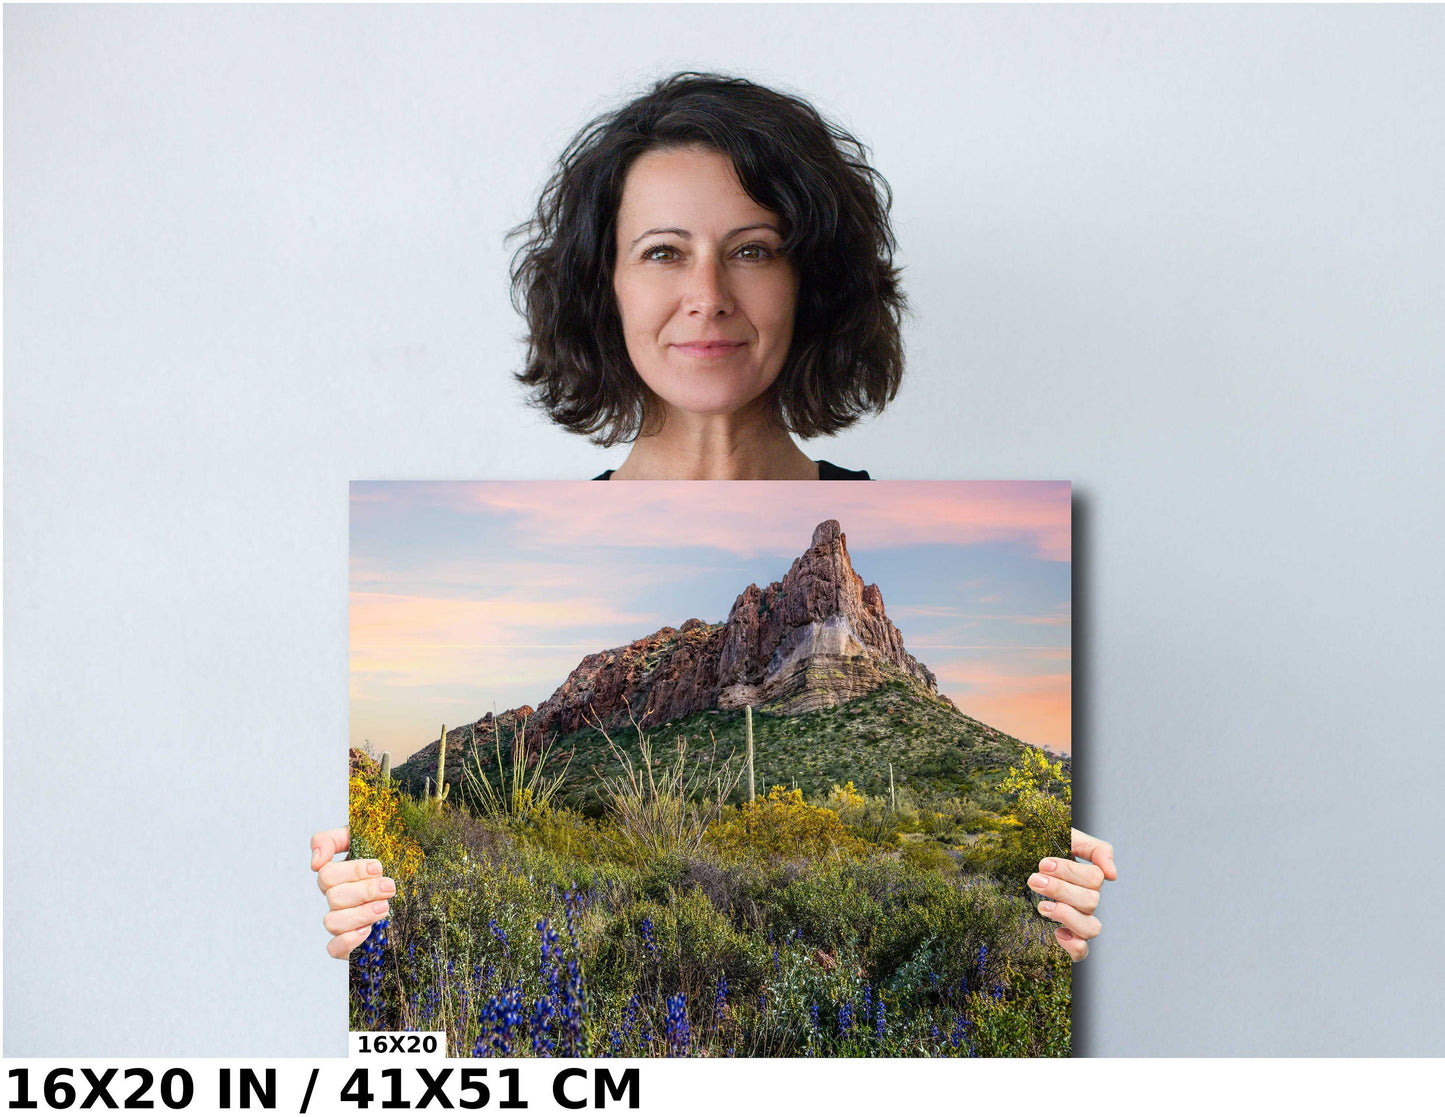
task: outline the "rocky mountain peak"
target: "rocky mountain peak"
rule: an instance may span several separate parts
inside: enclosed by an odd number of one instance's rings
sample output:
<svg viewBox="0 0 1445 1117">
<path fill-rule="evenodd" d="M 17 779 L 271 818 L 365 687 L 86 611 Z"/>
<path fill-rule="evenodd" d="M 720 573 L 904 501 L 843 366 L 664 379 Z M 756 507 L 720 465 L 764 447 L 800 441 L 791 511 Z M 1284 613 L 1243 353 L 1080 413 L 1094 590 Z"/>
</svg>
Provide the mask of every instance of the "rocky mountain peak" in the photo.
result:
<svg viewBox="0 0 1445 1117">
<path fill-rule="evenodd" d="M 677 628 L 665 627 L 630 644 L 588 655 L 535 711 L 525 707 L 527 739 L 572 733 L 599 718 L 608 729 L 629 727 L 632 717 L 645 729 L 710 708 L 735 709 L 749 704 L 763 711 L 791 715 L 848 702 L 904 675 L 934 695 L 938 690 L 935 675 L 906 651 L 902 634 L 886 615 L 881 591 L 854 572 L 841 523 L 831 519 L 816 525 L 808 548 L 795 559 L 782 579 L 762 588 L 752 583 L 739 594 L 723 624 L 710 624 L 693 617 Z M 499 715 L 498 723 L 519 722 L 520 709 Z M 434 744 L 422 750 L 434 759 Z M 484 729 L 493 731 L 489 715 Z"/>
</svg>

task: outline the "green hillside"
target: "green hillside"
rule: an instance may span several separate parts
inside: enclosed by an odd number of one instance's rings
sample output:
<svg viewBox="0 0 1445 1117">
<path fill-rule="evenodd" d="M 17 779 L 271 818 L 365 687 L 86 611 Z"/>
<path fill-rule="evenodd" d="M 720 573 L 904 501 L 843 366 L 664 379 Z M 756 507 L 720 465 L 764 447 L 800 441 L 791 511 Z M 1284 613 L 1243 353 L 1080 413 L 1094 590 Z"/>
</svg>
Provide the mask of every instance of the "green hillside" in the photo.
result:
<svg viewBox="0 0 1445 1117">
<path fill-rule="evenodd" d="M 1025 746 L 1016 739 L 963 714 L 909 680 L 898 679 L 855 701 L 797 716 L 776 716 L 754 711 L 754 745 L 758 792 L 773 784 L 800 788 L 809 799 L 826 796 L 831 785 L 851 782 L 864 794 L 887 794 L 891 761 L 898 790 L 969 797 L 986 809 L 1000 804 L 995 789 Z M 680 736 L 691 760 L 721 764 L 733 753 L 740 763 L 746 752 L 744 711 L 707 710 L 647 731 L 656 756 L 664 762 Z M 600 732 L 588 729 L 562 737 L 553 744 L 548 768 L 572 755 L 564 798 L 570 806 L 591 812 L 600 806 L 595 793 L 594 767 L 610 772 L 618 764 Z M 632 730 L 611 733 L 615 743 L 637 759 L 637 733 Z"/>
</svg>

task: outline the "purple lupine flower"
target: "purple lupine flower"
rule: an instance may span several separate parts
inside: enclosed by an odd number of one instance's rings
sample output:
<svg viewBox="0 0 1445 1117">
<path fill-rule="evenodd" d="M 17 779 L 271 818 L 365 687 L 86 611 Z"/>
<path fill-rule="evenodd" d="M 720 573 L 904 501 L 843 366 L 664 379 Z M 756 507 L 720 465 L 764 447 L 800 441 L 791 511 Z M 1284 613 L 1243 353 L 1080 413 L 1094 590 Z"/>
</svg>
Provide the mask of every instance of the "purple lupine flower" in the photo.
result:
<svg viewBox="0 0 1445 1117">
<path fill-rule="evenodd" d="M 838 1009 L 838 1028 L 840 1035 L 846 1035 L 852 1028 L 854 1020 L 854 1010 L 853 1003 L 850 1001 Z"/>
<path fill-rule="evenodd" d="M 363 978 L 362 989 L 362 1003 L 368 1029 L 376 1031 L 385 1003 L 381 995 L 382 982 L 384 974 L 384 956 L 389 919 L 382 919 L 375 923 L 366 941 L 358 960 Z"/>
<path fill-rule="evenodd" d="M 564 895 L 563 900 L 566 928 L 574 953 L 581 953 L 575 926 L 575 918 L 578 908 L 578 898 L 575 892 L 569 889 Z"/>
<path fill-rule="evenodd" d="M 510 957 L 510 945 L 507 935 L 495 919 L 491 919 L 488 925 L 491 932 L 500 945 L 506 957 Z"/>
<path fill-rule="evenodd" d="M 536 1001 L 531 1022 L 531 1035 L 534 1053 L 540 1057 L 550 1057 L 553 1049 L 553 1041 L 549 1031 L 554 1007 L 549 997 L 543 996 Z"/>
<path fill-rule="evenodd" d="M 885 1007 L 881 996 L 877 1003 L 875 1022 L 875 1027 L 876 1035 L 881 1044 L 885 1038 Z"/>
<path fill-rule="evenodd" d="M 580 1054 L 583 1017 L 586 1013 L 586 1001 L 580 967 L 576 960 L 570 958 L 566 963 L 566 981 L 562 984 L 560 1007 L 563 1032 L 566 1042 L 564 1054 L 570 1057 L 576 1057 Z"/>
<path fill-rule="evenodd" d="M 640 931 L 643 943 L 654 964 L 661 964 L 661 955 L 654 936 L 654 927 L 650 917 L 644 917 L 640 926 Z"/>
<path fill-rule="evenodd" d="M 723 1016 L 728 988 L 727 979 L 725 973 L 718 977 L 715 991 L 714 1018 L 716 1022 L 721 1022 Z"/>
<path fill-rule="evenodd" d="M 558 965 L 561 959 L 561 951 L 557 944 L 557 934 L 549 925 L 548 919 L 544 918 L 537 925 L 540 941 L 539 977 L 554 1002 L 560 1000 L 560 981 Z"/>
<path fill-rule="evenodd" d="M 666 1036 L 668 1047 L 668 1054 L 672 1056 L 685 1056 L 689 1054 L 690 1038 L 690 1029 L 686 1011 L 685 994 L 680 992 L 666 999 L 667 1016 L 666 1021 Z"/>
<path fill-rule="evenodd" d="M 523 1025 L 525 1004 L 519 992 L 510 992 L 491 998 L 481 1012 L 479 1018 L 484 1027 L 483 1035 L 477 1041 L 484 1054 L 494 1054 L 498 1056 L 506 1056 L 512 1053 L 513 1031 Z M 474 1049 L 474 1058 L 484 1056 Z"/>
<path fill-rule="evenodd" d="M 811 1030 L 817 1033 L 819 1025 L 819 1006 L 814 1002 L 810 1008 L 810 1016 Z"/>
</svg>

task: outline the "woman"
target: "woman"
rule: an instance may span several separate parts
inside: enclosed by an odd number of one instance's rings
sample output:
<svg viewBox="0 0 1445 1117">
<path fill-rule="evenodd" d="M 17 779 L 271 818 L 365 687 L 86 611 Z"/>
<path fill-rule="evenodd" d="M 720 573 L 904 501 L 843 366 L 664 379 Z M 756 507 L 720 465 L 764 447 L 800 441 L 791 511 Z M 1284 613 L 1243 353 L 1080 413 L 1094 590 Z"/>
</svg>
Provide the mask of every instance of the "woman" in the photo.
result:
<svg viewBox="0 0 1445 1117">
<path fill-rule="evenodd" d="M 528 225 L 512 271 L 514 300 L 529 325 L 527 364 L 518 377 L 555 422 L 602 445 L 631 444 L 624 462 L 598 480 L 707 479 L 867 480 L 868 474 L 809 459 L 793 440 L 836 433 L 865 414 L 880 411 L 896 394 L 903 368 L 900 321 L 905 305 L 893 265 L 888 188 L 857 140 L 825 122 L 808 103 L 741 79 L 684 72 L 586 127 L 567 148 Z M 1039 912 L 1060 924 L 1054 934 L 1074 962 L 1083 958 L 1101 926 L 1094 916 L 1102 881 L 1116 878 L 1111 845 L 1075 830 L 1072 851 L 1089 863 L 1047 858 L 1028 885 L 1043 896 Z M 329 953 L 342 959 L 364 940 L 396 888 L 375 860 L 331 862 L 348 845 L 343 828 L 312 836 L 312 867 L 328 900 Z"/>
</svg>

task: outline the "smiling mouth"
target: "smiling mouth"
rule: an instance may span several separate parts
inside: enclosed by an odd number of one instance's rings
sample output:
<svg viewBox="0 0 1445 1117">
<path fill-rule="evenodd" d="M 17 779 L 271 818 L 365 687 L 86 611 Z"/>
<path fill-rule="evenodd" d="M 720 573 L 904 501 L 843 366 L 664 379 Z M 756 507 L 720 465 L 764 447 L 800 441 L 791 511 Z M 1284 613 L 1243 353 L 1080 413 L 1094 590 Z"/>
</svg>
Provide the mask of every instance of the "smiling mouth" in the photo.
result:
<svg viewBox="0 0 1445 1117">
<path fill-rule="evenodd" d="M 676 351 L 688 356 L 707 358 L 725 356 L 744 348 L 745 342 L 711 341 L 704 342 L 675 343 L 670 347 Z"/>
</svg>

